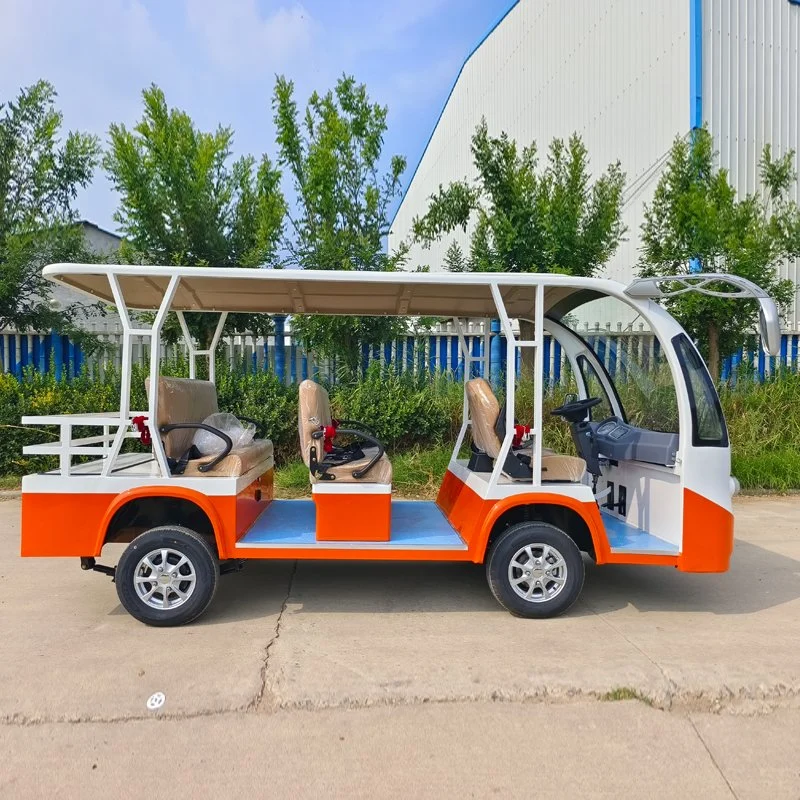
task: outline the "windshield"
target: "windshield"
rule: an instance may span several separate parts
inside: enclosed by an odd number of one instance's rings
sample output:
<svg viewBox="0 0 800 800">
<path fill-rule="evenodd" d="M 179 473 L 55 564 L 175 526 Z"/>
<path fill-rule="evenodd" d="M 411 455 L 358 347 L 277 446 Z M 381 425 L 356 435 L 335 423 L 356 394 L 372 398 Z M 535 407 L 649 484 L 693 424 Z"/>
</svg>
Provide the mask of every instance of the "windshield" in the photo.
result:
<svg viewBox="0 0 800 800">
<path fill-rule="evenodd" d="M 605 297 L 580 305 L 560 321 L 583 339 L 605 370 L 611 383 L 615 389 L 626 421 L 634 426 L 658 432 L 679 433 L 679 424 L 677 395 L 671 371 L 660 342 L 653 332 L 628 304 L 615 298 Z M 578 362 L 591 396 L 601 397 L 605 403 L 594 410 L 593 419 L 602 419 L 608 408 L 607 399 L 595 371 L 579 357 Z"/>
<path fill-rule="evenodd" d="M 678 334 L 673 341 L 686 382 L 690 402 L 692 421 L 692 441 L 694 446 L 719 446 L 726 447 L 728 443 L 727 431 L 718 396 L 704 363 L 688 338 L 685 334 Z"/>
</svg>

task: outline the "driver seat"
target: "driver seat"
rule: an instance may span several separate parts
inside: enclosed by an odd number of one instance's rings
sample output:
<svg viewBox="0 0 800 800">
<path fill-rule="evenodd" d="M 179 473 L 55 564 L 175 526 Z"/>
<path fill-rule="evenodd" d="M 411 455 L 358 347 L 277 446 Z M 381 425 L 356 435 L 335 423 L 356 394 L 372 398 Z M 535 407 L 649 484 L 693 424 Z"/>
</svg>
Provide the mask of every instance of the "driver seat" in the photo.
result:
<svg viewBox="0 0 800 800">
<path fill-rule="evenodd" d="M 494 461 L 500 455 L 502 443 L 495 430 L 500 410 L 499 404 L 488 382 L 482 378 L 476 378 L 467 382 L 466 391 L 472 425 L 472 436 L 474 444 Z M 586 463 L 582 458 L 554 453 L 543 449 L 542 456 L 542 473 L 541 477 L 543 482 L 581 482 L 586 472 Z M 509 451 L 502 472 L 513 479 L 531 479 L 532 470 L 529 464 L 525 464 L 515 452 Z"/>
</svg>

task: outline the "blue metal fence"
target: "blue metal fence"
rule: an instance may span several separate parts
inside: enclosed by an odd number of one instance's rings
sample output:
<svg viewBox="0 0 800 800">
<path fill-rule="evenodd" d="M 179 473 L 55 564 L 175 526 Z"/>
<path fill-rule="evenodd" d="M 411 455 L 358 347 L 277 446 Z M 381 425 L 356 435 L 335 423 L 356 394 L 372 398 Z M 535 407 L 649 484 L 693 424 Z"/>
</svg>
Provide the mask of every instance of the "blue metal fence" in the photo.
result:
<svg viewBox="0 0 800 800">
<path fill-rule="evenodd" d="M 88 354 L 67 336 L 52 332 L 47 334 L 0 332 L 0 370 L 21 377 L 28 367 L 41 372 L 52 370 L 57 378 L 71 379 L 85 369 L 95 375 L 120 364 L 118 332 L 107 332 L 99 337 L 103 346 L 99 352 Z M 288 333 L 264 337 L 247 334 L 227 337 L 222 340 L 222 357 L 234 369 L 246 371 L 270 370 L 286 383 L 294 384 L 310 376 L 335 382 L 338 372 L 337 360 L 319 361 Z M 466 376 L 456 333 L 444 328 L 429 334 L 403 337 L 379 347 L 363 345 L 361 349 L 361 366 L 364 371 L 373 361 L 392 366 L 398 373 L 449 372 L 460 381 Z M 632 363 L 645 370 L 655 368 L 659 357 L 659 344 L 648 331 L 614 331 L 597 327 L 580 331 L 615 380 L 626 380 Z M 779 357 L 766 357 L 755 337 L 748 345 L 723 361 L 721 378 L 733 383 L 745 377 L 761 381 L 783 370 L 797 372 L 800 368 L 800 334 L 783 334 Z M 546 334 L 543 345 L 544 377 L 548 384 L 559 384 L 566 373 L 563 353 L 559 344 Z M 489 337 L 490 359 L 489 377 L 495 384 L 506 371 L 505 337 L 494 324 Z M 471 377 L 484 376 L 485 338 L 482 331 L 476 326 L 466 333 L 467 345 L 473 358 Z M 134 337 L 134 362 L 148 363 L 149 347 Z M 183 350 L 182 344 L 163 347 L 163 357 L 177 357 Z M 521 360 L 518 350 L 515 368 L 519 375 Z"/>
</svg>

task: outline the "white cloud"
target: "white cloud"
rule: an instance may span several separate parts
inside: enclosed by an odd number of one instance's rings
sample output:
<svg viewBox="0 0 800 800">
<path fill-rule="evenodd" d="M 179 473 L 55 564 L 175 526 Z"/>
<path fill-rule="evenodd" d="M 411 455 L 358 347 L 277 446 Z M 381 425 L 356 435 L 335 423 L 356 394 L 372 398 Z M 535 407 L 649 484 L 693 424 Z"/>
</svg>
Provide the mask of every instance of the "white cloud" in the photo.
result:
<svg viewBox="0 0 800 800">
<path fill-rule="evenodd" d="M 302 62 L 303 56 L 312 49 L 314 30 L 314 23 L 308 11 L 301 5 L 282 6 L 265 15 L 261 13 L 255 0 L 185 0 L 189 24 L 204 42 L 212 61 L 221 68 L 236 74 L 254 70 L 257 78 L 265 73 L 283 70 L 289 65 Z"/>
</svg>

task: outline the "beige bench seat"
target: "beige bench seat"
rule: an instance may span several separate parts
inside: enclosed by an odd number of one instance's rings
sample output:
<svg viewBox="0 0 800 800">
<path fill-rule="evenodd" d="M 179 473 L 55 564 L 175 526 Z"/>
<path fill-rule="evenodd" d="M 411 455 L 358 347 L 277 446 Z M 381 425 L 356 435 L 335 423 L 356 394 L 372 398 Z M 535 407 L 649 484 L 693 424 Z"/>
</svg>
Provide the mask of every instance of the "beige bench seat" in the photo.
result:
<svg viewBox="0 0 800 800">
<path fill-rule="evenodd" d="M 323 387 L 311 380 L 304 380 L 299 387 L 299 400 L 298 423 L 302 457 L 306 466 L 310 465 L 311 448 L 315 447 L 317 460 L 322 463 L 325 456 L 322 439 L 314 439 L 313 434 L 319 431 L 322 426 L 330 426 L 332 422 L 329 394 Z M 354 478 L 353 472 L 363 469 L 378 452 L 377 448 L 366 446 L 361 448 L 364 458 L 326 468 L 326 474 L 333 476 L 333 480 L 339 482 L 392 484 L 392 465 L 385 453 L 362 478 Z M 320 478 L 311 472 L 310 479 L 312 483 L 320 482 Z"/>
<path fill-rule="evenodd" d="M 502 444 L 494 428 L 500 411 L 500 406 L 489 384 L 485 379 L 477 378 L 467 382 L 466 390 L 471 422 L 473 440 L 476 446 L 486 453 L 490 458 L 495 459 L 499 456 Z M 586 472 L 586 462 L 578 457 L 558 454 L 543 448 L 542 455 L 542 467 L 541 480 L 547 482 L 581 482 Z M 525 455 L 526 450 L 516 451 Z"/>
<path fill-rule="evenodd" d="M 213 382 L 193 379 L 160 377 L 157 407 L 157 426 L 179 423 L 201 423 L 209 416 L 219 411 L 216 387 Z M 238 477 L 258 468 L 261 475 L 273 466 L 273 445 L 270 439 L 255 439 L 248 446 L 235 448 L 210 471 L 200 471 L 200 467 L 213 461 L 218 456 L 210 455 L 188 461 L 183 475 L 187 477 Z M 168 458 L 178 460 L 189 450 L 197 429 L 187 428 L 171 431 L 162 437 Z M 150 382 L 147 378 L 146 389 L 149 397 Z"/>
</svg>

